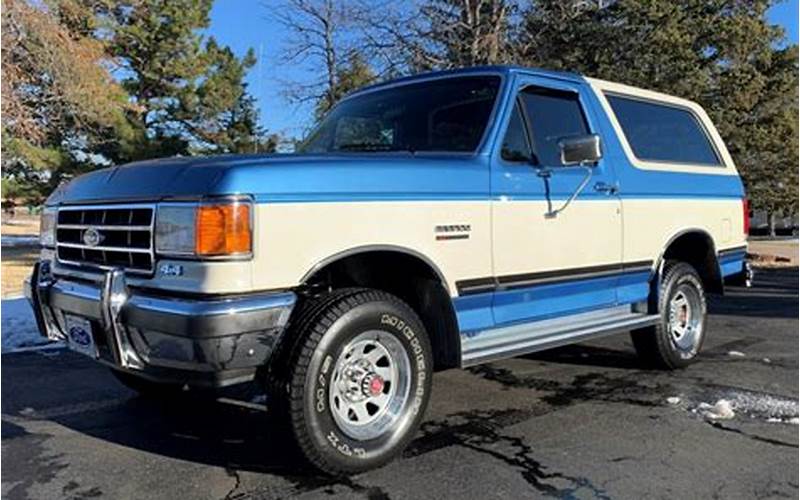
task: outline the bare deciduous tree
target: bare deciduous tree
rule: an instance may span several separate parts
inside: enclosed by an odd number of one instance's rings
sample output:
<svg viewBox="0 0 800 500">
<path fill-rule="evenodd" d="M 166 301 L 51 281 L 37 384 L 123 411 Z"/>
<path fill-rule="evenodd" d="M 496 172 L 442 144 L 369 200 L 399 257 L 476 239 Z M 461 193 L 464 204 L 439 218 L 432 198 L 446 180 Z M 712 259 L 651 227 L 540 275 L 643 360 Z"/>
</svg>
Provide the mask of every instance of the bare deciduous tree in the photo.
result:
<svg viewBox="0 0 800 500">
<path fill-rule="evenodd" d="M 508 62 L 513 58 L 508 44 L 510 20 L 517 5 L 511 0 L 420 0 L 412 3 L 387 3 L 370 10 L 361 25 L 372 52 L 383 59 L 382 64 L 386 73 L 401 73 Z"/>
<path fill-rule="evenodd" d="M 362 19 L 361 4 L 354 1 L 340 0 L 287 0 L 278 8 L 271 15 L 286 28 L 290 35 L 284 46 L 281 58 L 285 64 L 302 64 L 311 72 L 319 72 L 319 76 L 307 82 L 285 82 L 287 89 L 287 96 L 293 101 L 301 103 L 311 102 L 315 103 L 318 115 L 328 109 L 351 88 L 344 88 L 352 85 L 351 79 L 342 74 L 354 63 L 354 58 L 359 57 L 359 65 L 367 58 L 361 58 L 358 41 L 357 20 Z M 358 67 L 363 75 L 372 74 L 361 71 L 364 68 Z"/>
</svg>

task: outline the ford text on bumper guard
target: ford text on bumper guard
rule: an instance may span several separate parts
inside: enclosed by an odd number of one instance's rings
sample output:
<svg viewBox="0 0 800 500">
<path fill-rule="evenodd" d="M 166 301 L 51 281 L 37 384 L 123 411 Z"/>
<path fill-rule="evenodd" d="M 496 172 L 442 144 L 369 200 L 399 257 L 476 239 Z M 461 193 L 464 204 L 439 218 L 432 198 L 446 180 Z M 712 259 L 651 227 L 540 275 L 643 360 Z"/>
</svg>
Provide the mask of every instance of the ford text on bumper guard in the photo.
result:
<svg viewBox="0 0 800 500">
<path fill-rule="evenodd" d="M 101 286 L 94 283 L 67 280 L 53 276 L 48 261 L 35 264 L 32 275 L 25 285 L 25 293 L 31 303 L 40 333 L 50 339 L 72 342 L 66 318 L 80 318 L 89 325 L 91 340 L 84 343 L 92 348 L 83 352 L 116 369 L 133 372 L 150 380 L 208 387 L 219 387 L 252 380 L 257 367 L 267 359 L 287 323 L 296 298 L 292 292 L 260 294 L 209 300 L 167 297 L 135 293 L 127 287 L 124 271 L 115 269 L 105 272 Z"/>
</svg>

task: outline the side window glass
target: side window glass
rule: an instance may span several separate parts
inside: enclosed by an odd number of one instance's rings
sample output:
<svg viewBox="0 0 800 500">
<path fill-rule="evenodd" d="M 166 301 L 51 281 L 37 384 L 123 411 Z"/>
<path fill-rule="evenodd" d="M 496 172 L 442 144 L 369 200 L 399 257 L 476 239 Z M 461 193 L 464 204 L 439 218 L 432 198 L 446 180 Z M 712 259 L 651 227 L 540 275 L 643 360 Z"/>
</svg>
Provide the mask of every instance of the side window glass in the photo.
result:
<svg viewBox="0 0 800 500">
<path fill-rule="evenodd" d="M 540 88 L 527 88 L 521 95 L 530 124 L 534 150 L 541 165 L 550 166 L 561 166 L 558 142 L 563 138 L 589 134 L 588 126 L 577 94 Z"/>
<path fill-rule="evenodd" d="M 611 95 L 606 95 L 608 101 L 611 106 L 636 157 L 645 160 L 689 164 L 719 166 L 721 162 L 705 131 L 697 118 L 690 110 L 668 105 Z"/>
<path fill-rule="evenodd" d="M 524 122 L 518 104 L 515 104 L 503 142 L 501 150 L 501 156 L 505 161 L 522 162 L 529 162 L 531 159 L 531 153 Z"/>
</svg>

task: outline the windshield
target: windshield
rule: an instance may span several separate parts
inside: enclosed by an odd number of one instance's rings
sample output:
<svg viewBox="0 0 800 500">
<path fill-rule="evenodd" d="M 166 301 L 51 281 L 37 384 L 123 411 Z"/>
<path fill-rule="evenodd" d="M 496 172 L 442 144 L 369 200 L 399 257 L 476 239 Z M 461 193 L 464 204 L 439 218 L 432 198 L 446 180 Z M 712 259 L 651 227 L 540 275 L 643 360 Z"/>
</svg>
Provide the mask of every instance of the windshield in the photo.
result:
<svg viewBox="0 0 800 500">
<path fill-rule="evenodd" d="M 344 100 L 332 110 L 299 148 L 302 153 L 409 151 L 472 152 L 477 149 L 491 114 L 500 83 L 499 76 L 469 76 L 448 78 L 404 85 L 370 92 Z"/>
</svg>

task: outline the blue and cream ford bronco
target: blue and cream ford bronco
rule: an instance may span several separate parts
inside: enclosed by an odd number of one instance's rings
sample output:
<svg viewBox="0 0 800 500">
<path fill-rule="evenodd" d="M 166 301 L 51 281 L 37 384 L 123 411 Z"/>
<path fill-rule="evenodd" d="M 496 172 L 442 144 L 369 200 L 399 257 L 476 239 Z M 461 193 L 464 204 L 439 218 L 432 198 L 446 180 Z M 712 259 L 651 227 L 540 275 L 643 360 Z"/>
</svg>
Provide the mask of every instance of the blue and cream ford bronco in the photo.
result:
<svg viewBox="0 0 800 500">
<path fill-rule="evenodd" d="M 144 394 L 163 394 L 188 388 L 219 387 L 253 381 L 266 388 L 270 412 L 281 417 L 310 463 L 331 474 L 348 474 L 379 466 L 398 454 L 415 434 L 429 401 L 433 371 L 482 363 L 630 330 L 636 350 L 648 364 L 667 369 L 683 368 L 695 359 L 706 335 L 706 293 L 722 293 L 726 281 L 746 282 L 747 201 L 733 161 L 707 114 L 695 103 L 667 95 L 565 73 L 510 67 L 483 67 L 413 76 L 364 88 L 341 101 L 293 154 L 173 158 L 125 165 L 87 173 L 58 188 L 48 200 L 41 220 L 41 256 L 26 287 L 42 333 L 104 364 L 126 385 Z"/>
</svg>

